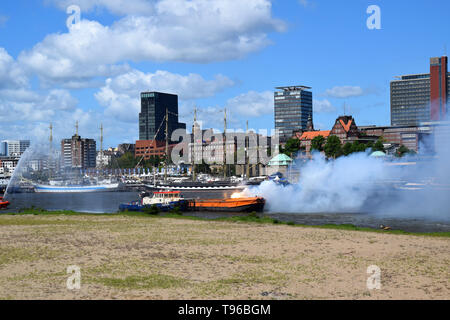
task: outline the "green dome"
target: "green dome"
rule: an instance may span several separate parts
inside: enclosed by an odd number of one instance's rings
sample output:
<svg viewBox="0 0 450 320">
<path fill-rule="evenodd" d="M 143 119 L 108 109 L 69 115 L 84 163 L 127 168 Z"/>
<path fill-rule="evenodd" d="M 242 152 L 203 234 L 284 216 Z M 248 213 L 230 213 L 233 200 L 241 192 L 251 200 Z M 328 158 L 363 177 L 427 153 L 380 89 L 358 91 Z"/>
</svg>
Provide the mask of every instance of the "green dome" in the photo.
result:
<svg viewBox="0 0 450 320">
<path fill-rule="evenodd" d="M 282 154 L 279 154 L 270 160 L 268 164 L 270 166 L 286 166 L 290 165 L 293 161 L 290 157 L 286 155 L 281 153 Z"/>
<path fill-rule="evenodd" d="M 374 152 L 369 156 L 374 157 L 384 157 L 387 155 L 383 152 L 379 151 L 376 151 Z"/>
</svg>

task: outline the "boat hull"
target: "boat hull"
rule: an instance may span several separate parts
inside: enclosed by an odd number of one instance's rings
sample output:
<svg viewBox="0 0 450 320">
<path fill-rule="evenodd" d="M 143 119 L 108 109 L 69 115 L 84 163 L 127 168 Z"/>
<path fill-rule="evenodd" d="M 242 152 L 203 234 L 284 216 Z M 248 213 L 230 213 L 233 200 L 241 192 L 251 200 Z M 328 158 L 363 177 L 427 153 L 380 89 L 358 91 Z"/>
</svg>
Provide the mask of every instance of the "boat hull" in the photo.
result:
<svg viewBox="0 0 450 320">
<path fill-rule="evenodd" d="M 114 184 L 110 185 L 106 185 L 86 186 L 59 186 L 39 185 L 35 185 L 34 188 L 36 193 L 77 193 L 100 192 L 106 192 L 115 191 L 119 188 L 119 184 Z"/>
<path fill-rule="evenodd" d="M 6 209 L 10 204 L 10 202 L 5 200 L 2 200 L 4 199 L 0 197 L 0 209 Z"/>
<path fill-rule="evenodd" d="M 120 204 L 119 209 L 122 213 L 123 211 L 142 212 L 146 210 L 146 209 L 150 209 L 154 206 L 160 211 L 168 211 L 173 210 L 177 208 L 182 211 L 187 211 L 189 205 L 188 201 L 182 200 L 184 201 L 178 201 L 172 202 L 165 204 L 143 205 L 139 203 L 130 203 Z"/>
<path fill-rule="evenodd" d="M 223 212 L 231 212 L 235 213 L 244 212 L 261 212 L 264 210 L 265 202 L 264 198 L 241 198 L 239 199 L 200 200 L 192 200 L 189 205 L 189 209 L 192 211 L 200 211 Z"/>
</svg>

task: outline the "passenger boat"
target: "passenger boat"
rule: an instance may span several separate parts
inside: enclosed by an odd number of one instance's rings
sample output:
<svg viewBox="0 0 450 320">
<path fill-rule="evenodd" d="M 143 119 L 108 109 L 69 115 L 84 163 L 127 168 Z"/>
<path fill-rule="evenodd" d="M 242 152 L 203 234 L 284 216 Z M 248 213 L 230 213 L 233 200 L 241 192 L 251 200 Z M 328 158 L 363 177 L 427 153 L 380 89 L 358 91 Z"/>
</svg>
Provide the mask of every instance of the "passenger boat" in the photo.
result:
<svg viewBox="0 0 450 320">
<path fill-rule="evenodd" d="M 265 199 L 261 197 L 252 197 L 250 198 L 235 198 L 225 199 L 191 200 L 189 203 L 189 209 L 193 211 L 204 211 L 227 212 L 263 212 L 265 204 Z"/>
<path fill-rule="evenodd" d="M 6 200 L 3 199 L 3 197 L 0 197 L 0 209 L 6 209 L 10 204 L 10 202 Z"/>
<path fill-rule="evenodd" d="M 120 204 L 119 209 L 121 211 L 142 211 L 145 209 L 149 209 L 155 206 L 157 208 L 162 211 L 166 211 L 178 208 L 183 211 L 188 210 L 188 201 L 182 197 L 180 192 L 155 192 L 152 197 L 148 196 L 144 193 L 140 195 L 141 199 L 140 200 L 128 203 Z"/>
<path fill-rule="evenodd" d="M 46 185 L 42 185 L 36 184 L 34 187 L 36 193 L 78 193 L 95 192 L 99 192 L 116 191 L 120 185 L 117 183 L 113 184 L 92 185 L 80 186 L 64 186 Z"/>
</svg>

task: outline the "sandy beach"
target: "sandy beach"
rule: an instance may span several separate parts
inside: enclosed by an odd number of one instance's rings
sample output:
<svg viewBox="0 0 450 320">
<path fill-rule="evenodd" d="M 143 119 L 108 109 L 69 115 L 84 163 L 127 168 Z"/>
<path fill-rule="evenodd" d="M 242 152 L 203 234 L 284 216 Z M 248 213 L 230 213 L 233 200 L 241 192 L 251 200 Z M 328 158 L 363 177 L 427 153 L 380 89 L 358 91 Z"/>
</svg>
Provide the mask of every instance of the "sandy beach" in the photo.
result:
<svg viewBox="0 0 450 320">
<path fill-rule="evenodd" d="M 299 227 L 267 224 L 185 220 L 154 217 L 100 216 L 0 216 L 0 299 L 450 299 L 450 238 L 402 235 Z M 381 290 L 367 290 L 367 267 L 375 265 L 381 269 Z M 69 290 L 66 285 L 68 277 L 67 266 L 79 266 L 81 273 L 81 289 Z"/>
</svg>

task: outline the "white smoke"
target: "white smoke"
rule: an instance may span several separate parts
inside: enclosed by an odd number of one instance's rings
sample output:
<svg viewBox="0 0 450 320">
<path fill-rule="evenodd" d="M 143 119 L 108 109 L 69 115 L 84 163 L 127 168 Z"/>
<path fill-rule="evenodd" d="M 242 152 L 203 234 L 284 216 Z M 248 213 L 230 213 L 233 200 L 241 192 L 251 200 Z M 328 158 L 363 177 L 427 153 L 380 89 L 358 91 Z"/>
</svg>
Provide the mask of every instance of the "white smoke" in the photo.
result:
<svg viewBox="0 0 450 320">
<path fill-rule="evenodd" d="M 425 161 L 417 161 L 416 165 L 401 166 L 391 165 L 400 162 L 406 162 L 405 158 L 387 160 L 370 157 L 368 153 L 359 153 L 329 161 L 319 154 L 315 154 L 312 160 L 300 168 L 300 178 L 298 183 L 286 186 L 282 186 L 270 181 L 265 181 L 259 186 L 246 190 L 247 194 L 261 196 L 266 199 L 266 209 L 273 213 L 350 213 L 355 212 L 379 214 L 393 217 L 426 218 L 445 220 L 450 220 L 450 128 L 447 126 L 447 139 L 442 139 L 437 151 L 437 155 Z"/>
</svg>

